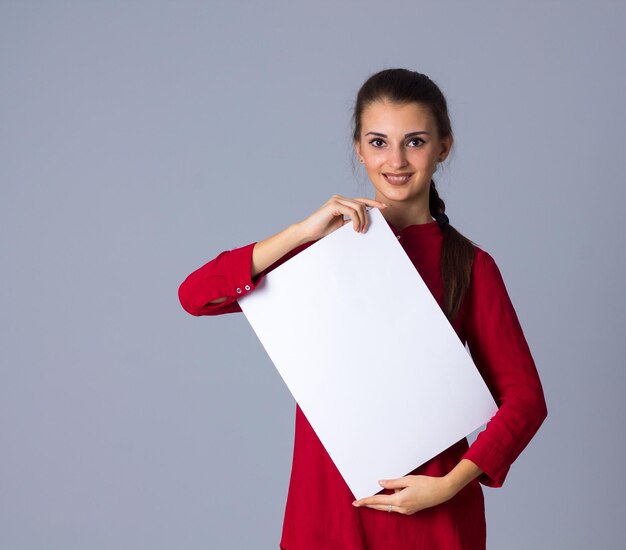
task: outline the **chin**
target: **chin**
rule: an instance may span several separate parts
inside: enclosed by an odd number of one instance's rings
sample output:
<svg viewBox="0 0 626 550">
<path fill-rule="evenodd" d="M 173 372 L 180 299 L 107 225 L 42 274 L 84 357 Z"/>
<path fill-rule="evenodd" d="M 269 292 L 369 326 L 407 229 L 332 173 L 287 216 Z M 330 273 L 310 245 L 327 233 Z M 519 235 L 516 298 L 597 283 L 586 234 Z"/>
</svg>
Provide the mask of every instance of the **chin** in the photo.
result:
<svg viewBox="0 0 626 550">
<path fill-rule="evenodd" d="M 391 191 L 386 190 L 382 193 L 379 193 L 384 199 L 400 203 L 405 202 L 417 201 L 424 192 L 406 189 L 400 189 L 396 190 L 392 189 Z M 424 191 L 428 193 L 428 190 Z"/>
</svg>

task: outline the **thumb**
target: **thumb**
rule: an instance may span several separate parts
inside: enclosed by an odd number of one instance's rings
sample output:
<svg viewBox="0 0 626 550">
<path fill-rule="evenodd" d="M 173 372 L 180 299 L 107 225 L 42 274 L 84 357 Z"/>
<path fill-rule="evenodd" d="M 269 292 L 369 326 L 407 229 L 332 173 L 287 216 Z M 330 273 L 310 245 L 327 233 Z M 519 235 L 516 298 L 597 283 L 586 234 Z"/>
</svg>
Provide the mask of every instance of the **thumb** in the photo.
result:
<svg viewBox="0 0 626 550">
<path fill-rule="evenodd" d="M 387 489 L 400 489 L 408 486 L 407 480 L 403 478 L 395 478 L 397 479 L 385 480 L 380 480 L 378 483 L 383 487 Z"/>
</svg>

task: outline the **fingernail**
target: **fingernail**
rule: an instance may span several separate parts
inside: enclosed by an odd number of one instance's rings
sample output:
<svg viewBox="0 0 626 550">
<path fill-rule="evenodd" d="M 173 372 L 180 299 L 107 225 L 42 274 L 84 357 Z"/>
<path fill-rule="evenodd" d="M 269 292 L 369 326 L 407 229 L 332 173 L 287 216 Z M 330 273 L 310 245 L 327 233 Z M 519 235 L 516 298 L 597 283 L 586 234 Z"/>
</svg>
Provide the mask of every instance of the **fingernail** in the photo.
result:
<svg viewBox="0 0 626 550">
<path fill-rule="evenodd" d="M 352 504 L 353 506 L 358 507 L 357 501 L 354 501 Z"/>
<path fill-rule="evenodd" d="M 385 480 L 379 480 L 378 483 L 382 486 L 384 486 L 385 482 Z"/>
</svg>

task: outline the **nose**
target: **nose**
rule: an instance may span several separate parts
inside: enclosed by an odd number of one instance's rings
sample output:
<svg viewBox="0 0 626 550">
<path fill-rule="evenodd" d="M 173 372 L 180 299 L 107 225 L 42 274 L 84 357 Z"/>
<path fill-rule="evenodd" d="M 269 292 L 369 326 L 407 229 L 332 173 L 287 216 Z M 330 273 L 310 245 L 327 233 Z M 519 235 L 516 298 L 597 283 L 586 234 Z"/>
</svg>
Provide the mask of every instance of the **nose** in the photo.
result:
<svg viewBox="0 0 626 550">
<path fill-rule="evenodd" d="M 389 148 L 389 154 L 388 163 L 390 167 L 397 168 L 404 166 L 407 163 L 406 156 L 403 146 L 397 146 Z"/>
</svg>

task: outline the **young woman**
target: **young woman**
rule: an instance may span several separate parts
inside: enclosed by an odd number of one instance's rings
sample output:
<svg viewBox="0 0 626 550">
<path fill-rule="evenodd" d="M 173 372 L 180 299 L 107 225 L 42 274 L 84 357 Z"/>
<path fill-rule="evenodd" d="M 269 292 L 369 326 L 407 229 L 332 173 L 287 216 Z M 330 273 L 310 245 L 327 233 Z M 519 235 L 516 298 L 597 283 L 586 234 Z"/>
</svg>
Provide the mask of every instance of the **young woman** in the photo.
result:
<svg viewBox="0 0 626 550">
<path fill-rule="evenodd" d="M 301 410 L 297 405 L 294 454 L 280 548 L 287 550 L 333 550 L 484 549 L 487 543 L 482 485 L 501 488 L 510 466 L 538 430 L 548 413 L 538 372 L 500 272 L 493 257 L 451 227 L 432 177 L 438 165 L 446 159 L 452 146 L 453 136 L 445 98 L 435 83 L 425 75 L 404 69 L 388 69 L 372 75 L 359 90 L 353 115 L 355 151 L 374 187 L 375 199 L 334 196 L 305 219 L 264 240 L 223 252 L 188 276 L 178 290 L 182 307 L 192 315 L 216 315 L 241 311 L 236 299 L 254 290 L 267 273 L 344 224 L 352 222 L 356 231 L 368 230 L 368 205 L 379 209 L 463 343 L 468 344 L 473 360 L 500 408 L 470 447 L 465 437 L 403 478 L 380 481 L 381 493 L 356 501 Z"/>
</svg>

